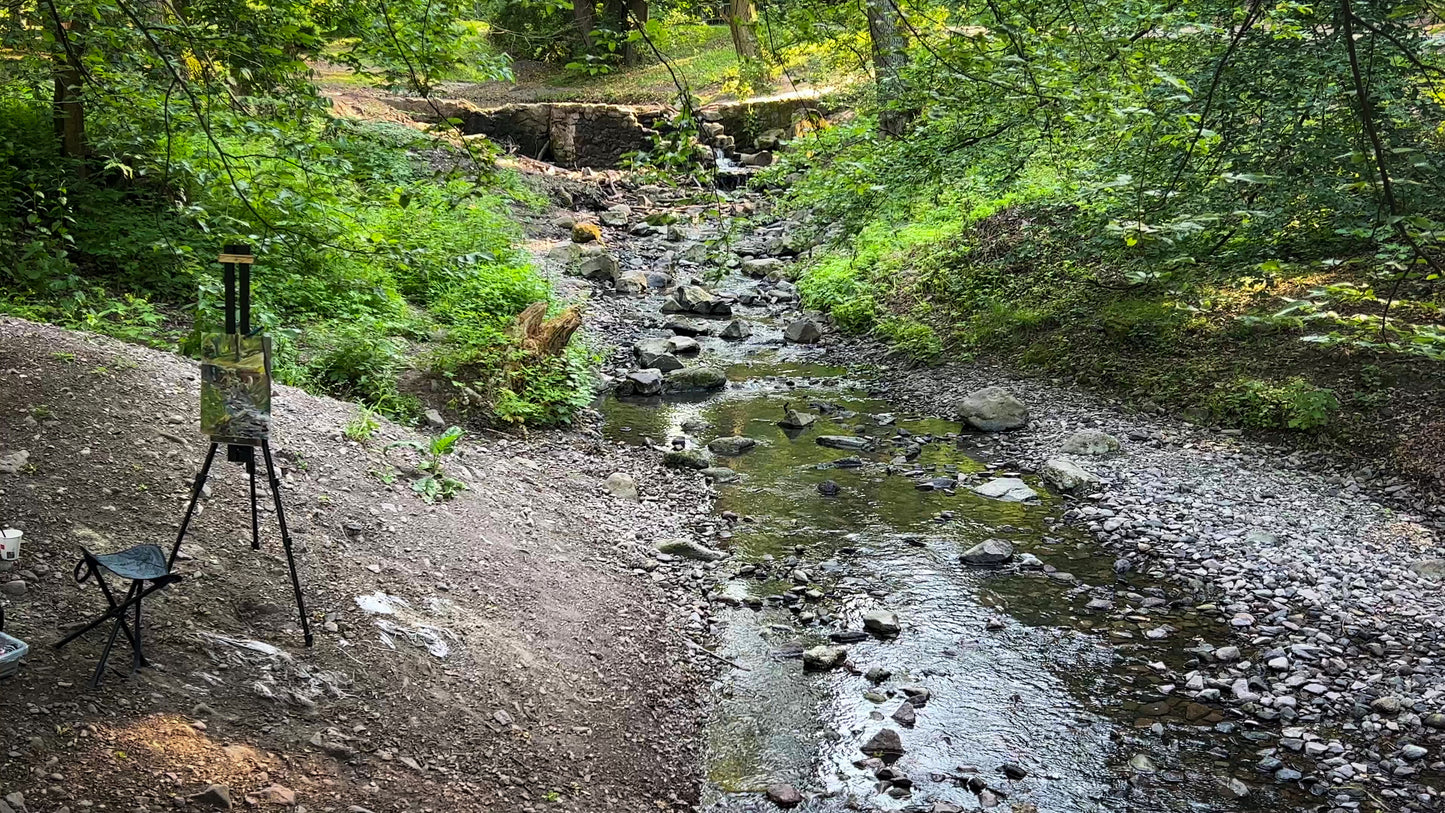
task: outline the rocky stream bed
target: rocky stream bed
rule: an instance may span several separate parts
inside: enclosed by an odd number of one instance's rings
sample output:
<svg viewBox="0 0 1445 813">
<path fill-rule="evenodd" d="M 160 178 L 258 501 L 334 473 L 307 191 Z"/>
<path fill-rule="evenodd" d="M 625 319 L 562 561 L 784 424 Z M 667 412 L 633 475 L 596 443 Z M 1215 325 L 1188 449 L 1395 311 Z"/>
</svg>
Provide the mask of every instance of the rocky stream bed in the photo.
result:
<svg viewBox="0 0 1445 813">
<path fill-rule="evenodd" d="M 712 504 L 692 506 L 691 537 L 655 539 L 655 575 L 691 613 L 691 632 L 717 663 L 706 730 L 704 810 L 1018 810 L 1436 810 L 1445 739 L 1438 512 L 1407 487 L 1221 432 L 1127 409 L 1074 390 L 974 365 L 908 370 L 880 349 L 840 340 L 821 315 L 801 313 L 790 275 L 802 243 L 787 223 L 767 223 L 746 195 L 727 203 L 727 213 L 763 223 L 739 241 L 725 238 L 715 210 L 656 187 L 617 193 L 599 212 L 567 213 L 547 229 L 538 249 L 565 289 L 588 299 L 592 328 L 621 349 L 609 362 L 610 385 L 598 405 L 606 438 L 650 449 L 658 464 L 712 483 Z M 608 485 L 626 499 L 633 483 L 621 476 Z"/>
</svg>

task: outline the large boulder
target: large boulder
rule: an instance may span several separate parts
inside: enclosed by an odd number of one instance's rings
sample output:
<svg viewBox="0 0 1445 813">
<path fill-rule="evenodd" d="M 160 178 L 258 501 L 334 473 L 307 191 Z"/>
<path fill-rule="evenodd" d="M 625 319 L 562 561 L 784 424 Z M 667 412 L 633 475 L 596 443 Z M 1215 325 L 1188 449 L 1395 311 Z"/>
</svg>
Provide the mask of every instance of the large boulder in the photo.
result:
<svg viewBox="0 0 1445 813">
<path fill-rule="evenodd" d="M 822 338 L 822 330 L 815 321 L 806 318 L 797 320 L 789 324 L 785 330 L 784 335 L 789 342 L 804 344 L 815 344 Z"/>
<path fill-rule="evenodd" d="M 1018 429 L 1027 425 L 1029 418 L 1029 409 L 1008 390 L 1002 387 L 991 386 L 967 394 L 958 409 L 959 420 L 978 430 L 992 432 Z"/>
<path fill-rule="evenodd" d="M 617 396 L 656 396 L 662 394 L 664 378 L 661 371 L 656 369 L 641 369 L 629 372 L 618 385 L 616 392 Z"/>
<path fill-rule="evenodd" d="M 1080 491 L 1088 492 L 1096 489 L 1102 484 L 1098 476 L 1063 458 L 1054 458 L 1045 462 L 1039 473 L 1045 483 L 1059 491 L 1069 493 Z"/>
<path fill-rule="evenodd" d="M 1062 453 L 1076 456 L 1097 457 L 1107 456 L 1118 453 L 1121 448 L 1120 442 L 1114 437 L 1098 429 L 1086 428 L 1076 432 L 1066 439 L 1060 449 Z"/>
<path fill-rule="evenodd" d="M 674 371 L 667 376 L 665 382 L 665 390 L 672 392 L 690 392 L 707 391 L 724 389 L 727 385 L 726 375 L 720 370 L 708 367 L 699 366 Z"/>
<path fill-rule="evenodd" d="M 673 355 L 668 339 L 646 339 L 639 342 L 634 346 L 634 350 L 638 364 L 645 368 L 653 368 L 665 372 L 683 369 L 684 365 Z"/>
<path fill-rule="evenodd" d="M 1038 494 L 1019 478 L 1013 477 L 996 478 L 972 489 L 978 495 L 1007 502 L 1020 502 L 1037 499 Z"/>
<path fill-rule="evenodd" d="M 627 226 L 632 213 L 630 207 L 625 204 L 617 204 L 600 213 L 598 220 L 604 225 L 619 228 Z"/>
<path fill-rule="evenodd" d="M 995 566 L 1004 564 L 1011 560 L 1014 554 L 1014 548 L 1008 541 L 1000 539 L 987 539 L 964 552 L 961 556 L 962 561 L 966 564 L 982 566 Z"/>
</svg>

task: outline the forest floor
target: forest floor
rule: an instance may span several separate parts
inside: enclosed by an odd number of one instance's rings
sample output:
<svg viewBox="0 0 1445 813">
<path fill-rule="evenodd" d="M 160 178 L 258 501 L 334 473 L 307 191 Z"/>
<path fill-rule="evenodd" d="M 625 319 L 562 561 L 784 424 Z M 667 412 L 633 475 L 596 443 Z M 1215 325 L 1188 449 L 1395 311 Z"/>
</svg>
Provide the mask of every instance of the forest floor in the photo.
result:
<svg viewBox="0 0 1445 813">
<path fill-rule="evenodd" d="M 131 655 L 121 639 L 99 692 L 86 687 L 105 635 L 97 631 L 58 651 L 51 647 L 64 630 L 102 610 L 101 591 L 70 576 L 82 547 L 106 552 L 145 542 L 169 548 L 206 446 L 194 430 L 199 377 L 193 360 L 8 317 L 0 320 L 0 461 L 0 521 L 25 531 L 21 560 L 1 564 L 9 633 L 32 644 L 26 667 L 0 691 L 0 794 L 22 791 L 30 809 L 166 810 L 214 785 L 226 786 L 233 803 L 286 801 L 320 810 L 400 809 L 637 811 L 688 807 L 696 784 L 694 664 L 704 658 L 684 641 L 690 607 L 663 582 L 651 541 L 676 533 L 698 503 L 700 484 L 658 470 L 587 432 L 543 434 L 530 441 L 498 435 L 468 437 L 446 467 L 469 488 L 444 505 L 425 505 L 410 488 L 412 457 L 385 444 L 418 436 L 386 422 L 365 444 L 343 437 L 356 406 L 279 386 L 275 402 L 276 448 L 316 645 L 304 649 L 273 513 L 262 503 L 262 551 L 250 550 L 244 473 L 218 461 L 177 567 L 184 580 L 147 600 L 145 644 L 154 667 L 125 678 Z M 602 481 L 618 470 L 635 476 L 642 501 L 608 496 Z M 384 595 L 394 614 L 372 614 L 360 600 Z"/>
</svg>

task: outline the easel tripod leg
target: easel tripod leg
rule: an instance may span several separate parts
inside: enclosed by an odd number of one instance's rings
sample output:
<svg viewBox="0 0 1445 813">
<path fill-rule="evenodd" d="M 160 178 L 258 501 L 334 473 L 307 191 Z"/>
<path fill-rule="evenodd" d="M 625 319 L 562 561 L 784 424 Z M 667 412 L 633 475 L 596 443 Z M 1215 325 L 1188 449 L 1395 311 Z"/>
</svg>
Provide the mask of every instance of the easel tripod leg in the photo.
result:
<svg viewBox="0 0 1445 813">
<path fill-rule="evenodd" d="M 256 465 L 254 449 L 248 449 L 248 458 L 245 465 L 249 480 L 250 494 L 252 540 L 251 545 L 253 550 L 259 550 L 261 546 L 259 534 L 259 524 L 257 500 Z"/>
<path fill-rule="evenodd" d="M 271 487 L 284 549 L 287 559 L 306 646 L 310 648 L 313 644 L 313 637 L 310 627 L 302 590 L 292 548 L 292 542 L 285 519 L 283 503 L 280 492 L 281 482 L 275 471 L 268 442 L 263 441 L 262 446 L 268 481 Z"/>
<path fill-rule="evenodd" d="M 188 529 L 210 470 L 219 444 L 212 442 L 209 447 L 203 466 L 194 483 L 190 500 L 174 545 L 167 562 L 167 571 L 172 570 L 181 544 Z"/>
</svg>

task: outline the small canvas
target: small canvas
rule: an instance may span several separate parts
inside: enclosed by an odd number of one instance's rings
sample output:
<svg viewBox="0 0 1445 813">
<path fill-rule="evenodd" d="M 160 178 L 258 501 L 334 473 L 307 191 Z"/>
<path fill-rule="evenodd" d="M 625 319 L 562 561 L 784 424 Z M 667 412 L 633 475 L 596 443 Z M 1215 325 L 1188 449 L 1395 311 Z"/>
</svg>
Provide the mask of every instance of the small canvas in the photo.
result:
<svg viewBox="0 0 1445 813">
<path fill-rule="evenodd" d="M 201 428 L 213 441 L 221 443 L 257 445 L 268 438 L 271 414 L 270 337 L 217 333 L 203 335 L 201 339 Z"/>
</svg>

